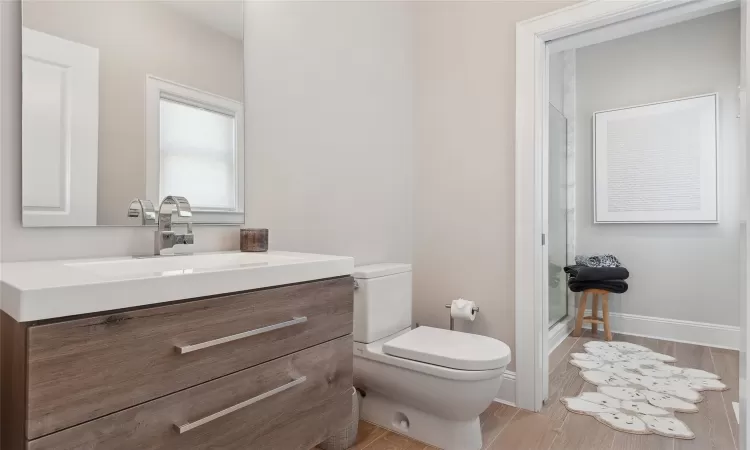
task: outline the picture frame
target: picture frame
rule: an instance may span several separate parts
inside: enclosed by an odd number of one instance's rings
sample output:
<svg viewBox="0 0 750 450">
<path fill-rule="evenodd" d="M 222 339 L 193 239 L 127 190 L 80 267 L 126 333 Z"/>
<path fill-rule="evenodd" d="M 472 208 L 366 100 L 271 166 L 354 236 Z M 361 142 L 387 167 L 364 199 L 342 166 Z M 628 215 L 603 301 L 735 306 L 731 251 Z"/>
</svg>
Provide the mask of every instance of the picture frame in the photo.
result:
<svg viewBox="0 0 750 450">
<path fill-rule="evenodd" d="M 594 223 L 718 223 L 718 95 L 713 93 L 698 96 L 596 112 L 593 116 Z"/>
</svg>

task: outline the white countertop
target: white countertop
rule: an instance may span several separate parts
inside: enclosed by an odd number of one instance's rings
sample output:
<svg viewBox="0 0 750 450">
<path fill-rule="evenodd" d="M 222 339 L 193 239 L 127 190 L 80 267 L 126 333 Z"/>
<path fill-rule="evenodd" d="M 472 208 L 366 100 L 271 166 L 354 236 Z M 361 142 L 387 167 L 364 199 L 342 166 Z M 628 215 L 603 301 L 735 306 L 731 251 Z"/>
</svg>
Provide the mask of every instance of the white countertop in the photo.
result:
<svg viewBox="0 0 750 450">
<path fill-rule="evenodd" d="M 354 261 L 351 257 L 272 251 L 264 253 L 243 253 L 236 251 L 187 255 L 138 258 L 130 257 L 6 263 L 0 264 L 0 308 L 17 321 L 24 322 L 56 318 L 236 292 L 347 275 L 353 273 Z"/>
</svg>

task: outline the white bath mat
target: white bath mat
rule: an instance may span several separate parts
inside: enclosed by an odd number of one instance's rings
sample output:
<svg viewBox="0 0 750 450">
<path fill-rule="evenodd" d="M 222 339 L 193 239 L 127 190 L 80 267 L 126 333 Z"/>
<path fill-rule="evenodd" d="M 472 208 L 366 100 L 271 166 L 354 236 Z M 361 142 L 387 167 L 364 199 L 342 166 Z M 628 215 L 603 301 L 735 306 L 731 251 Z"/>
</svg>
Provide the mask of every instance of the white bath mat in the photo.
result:
<svg viewBox="0 0 750 450">
<path fill-rule="evenodd" d="M 572 353 L 570 363 L 580 369 L 579 375 L 587 382 L 597 386 L 597 392 L 585 392 L 576 397 L 561 398 L 561 402 L 572 412 L 591 416 L 616 430 L 636 434 L 656 434 L 672 438 L 691 439 L 696 437 L 686 424 L 674 416 L 674 412 L 693 413 L 698 411 L 698 403 L 703 400 L 702 391 L 722 391 L 728 389 L 717 374 L 698 369 L 677 367 L 669 364 L 677 361 L 673 356 L 659 353 L 640 345 L 624 342 L 591 341 L 584 344 L 585 353 Z"/>
</svg>

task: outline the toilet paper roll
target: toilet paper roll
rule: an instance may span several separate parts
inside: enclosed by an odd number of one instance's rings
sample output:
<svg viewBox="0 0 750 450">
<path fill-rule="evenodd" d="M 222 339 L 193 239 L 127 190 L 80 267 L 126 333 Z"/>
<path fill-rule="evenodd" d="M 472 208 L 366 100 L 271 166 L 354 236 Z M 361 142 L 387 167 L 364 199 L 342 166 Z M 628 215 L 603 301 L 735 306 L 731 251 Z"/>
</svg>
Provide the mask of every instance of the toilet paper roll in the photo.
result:
<svg viewBox="0 0 750 450">
<path fill-rule="evenodd" d="M 473 310 L 476 306 L 474 302 L 462 299 L 457 299 L 452 301 L 451 306 L 451 318 L 472 321 L 476 318 L 476 312 Z"/>
</svg>

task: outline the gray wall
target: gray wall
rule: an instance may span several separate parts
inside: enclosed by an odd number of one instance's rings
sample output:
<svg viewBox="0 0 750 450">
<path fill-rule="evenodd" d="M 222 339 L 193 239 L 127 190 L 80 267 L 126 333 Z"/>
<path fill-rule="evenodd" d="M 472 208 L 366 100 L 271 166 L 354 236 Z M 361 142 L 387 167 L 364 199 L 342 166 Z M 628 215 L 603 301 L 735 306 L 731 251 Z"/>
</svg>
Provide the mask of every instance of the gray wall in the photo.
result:
<svg viewBox="0 0 750 450">
<path fill-rule="evenodd" d="M 170 7 L 151 1 L 103 2 L 97 1 L 25 1 L 23 5 L 23 24 L 27 27 L 99 49 L 100 61 L 99 158 L 98 183 L 98 224 L 128 224 L 124 212 L 133 197 L 146 197 L 145 162 L 145 81 L 148 74 L 243 102 L 243 42 L 195 21 Z"/>
<path fill-rule="evenodd" d="M 616 254 L 631 272 L 630 290 L 612 301 L 611 311 L 665 318 L 739 326 L 740 157 L 738 147 L 738 99 L 740 44 L 740 15 L 737 9 L 577 50 L 577 206 L 577 253 L 610 252 Z M 719 190 L 720 224 L 593 224 L 592 165 L 592 115 L 596 111 L 685 97 L 714 92 L 719 92 Z"/>
</svg>

